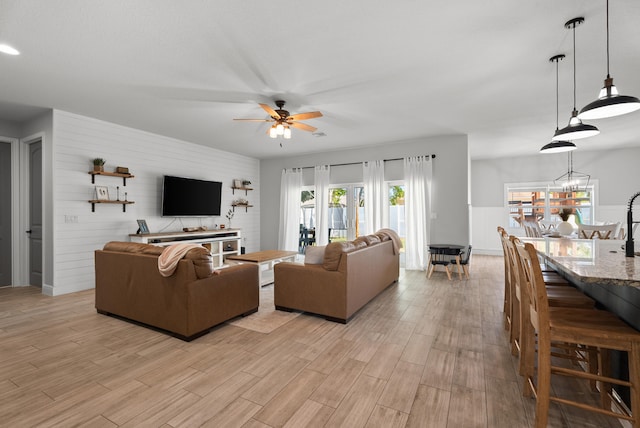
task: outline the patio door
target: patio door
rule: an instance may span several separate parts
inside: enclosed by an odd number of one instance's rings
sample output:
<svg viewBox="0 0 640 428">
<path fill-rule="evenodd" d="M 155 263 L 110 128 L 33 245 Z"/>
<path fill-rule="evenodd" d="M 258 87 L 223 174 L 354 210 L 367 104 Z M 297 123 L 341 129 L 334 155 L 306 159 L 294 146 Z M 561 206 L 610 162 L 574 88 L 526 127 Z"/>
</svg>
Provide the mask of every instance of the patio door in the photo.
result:
<svg viewBox="0 0 640 428">
<path fill-rule="evenodd" d="M 329 189 L 328 215 L 329 239 L 331 242 L 352 240 L 369 232 L 365 231 L 365 218 L 364 210 L 365 198 L 363 186 L 360 184 L 352 184 L 333 187 Z"/>
</svg>

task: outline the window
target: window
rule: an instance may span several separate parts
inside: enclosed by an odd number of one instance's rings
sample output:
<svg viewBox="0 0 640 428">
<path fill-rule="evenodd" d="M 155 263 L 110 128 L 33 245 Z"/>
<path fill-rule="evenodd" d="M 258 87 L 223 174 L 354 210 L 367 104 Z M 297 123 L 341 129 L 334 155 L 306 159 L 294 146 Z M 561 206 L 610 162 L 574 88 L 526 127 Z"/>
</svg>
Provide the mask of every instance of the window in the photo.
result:
<svg viewBox="0 0 640 428">
<path fill-rule="evenodd" d="M 559 186 L 544 184 L 532 185 L 522 184 L 505 184 L 506 204 L 508 211 L 510 228 L 521 228 L 524 222 L 533 222 L 548 221 L 556 224 L 561 221 L 559 214 L 562 210 L 571 210 L 569 221 L 575 225 L 579 223 L 592 224 L 594 220 L 594 185 L 590 185 L 585 189 L 581 189 L 577 191 L 565 191 Z"/>
<path fill-rule="evenodd" d="M 405 216 L 405 186 L 403 181 L 401 182 L 388 182 L 389 194 L 389 213 L 388 217 L 389 221 L 389 228 L 397 232 L 403 243 L 403 248 L 399 251 L 404 252 L 404 245 L 406 237 Z"/>
<path fill-rule="evenodd" d="M 303 188 L 301 192 L 301 201 L 300 224 L 307 229 L 315 229 L 315 191 L 312 187 L 308 186 Z"/>
</svg>

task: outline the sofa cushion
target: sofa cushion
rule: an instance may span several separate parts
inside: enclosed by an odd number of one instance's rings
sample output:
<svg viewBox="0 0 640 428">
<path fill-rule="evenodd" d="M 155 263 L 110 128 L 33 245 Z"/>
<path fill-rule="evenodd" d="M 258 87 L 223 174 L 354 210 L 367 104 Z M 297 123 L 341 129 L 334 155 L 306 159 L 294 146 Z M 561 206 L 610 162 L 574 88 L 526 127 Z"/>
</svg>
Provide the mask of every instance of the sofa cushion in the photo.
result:
<svg viewBox="0 0 640 428">
<path fill-rule="evenodd" d="M 354 246 L 354 250 L 358 250 L 364 248 L 365 248 L 368 246 L 368 242 L 365 240 L 359 240 L 359 238 L 355 239 L 357 240 L 352 241 L 352 242 Z"/>
<path fill-rule="evenodd" d="M 341 257 L 343 253 L 348 253 L 355 250 L 355 245 L 351 242 L 332 242 L 327 245 L 325 251 L 323 266 L 326 270 L 335 271 L 337 270 L 340 262 Z"/>
<path fill-rule="evenodd" d="M 159 255 L 163 252 L 163 247 L 159 247 L 148 244 L 130 242 L 114 241 L 106 243 L 103 249 L 106 251 L 110 251 L 123 252 L 144 254 Z"/>
<path fill-rule="evenodd" d="M 212 275 L 214 271 L 213 259 L 209 251 L 204 247 L 200 247 L 196 248 L 193 248 L 185 254 L 184 259 L 192 261 L 198 278 L 206 278 Z"/>
<path fill-rule="evenodd" d="M 377 235 L 373 234 L 371 235 L 367 235 L 366 237 L 369 241 L 369 245 L 372 245 L 377 244 L 381 242 L 380 238 Z"/>
<path fill-rule="evenodd" d="M 391 239 L 390 235 L 386 233 L 375 232 L 377 233 L 375 234 L 379 239 L 382 242 L 384 242 Z"/>
<path fill-rule="evenodd" d="M 369 241 L 366 236 L 361 236 L 352 241 L 354 244 L 358 249 L 361 248 L 365 247 L 369 245 Z"/>
<path fill-rule="evenodd" d="M 313 264 L 318 265 L 323 264 L 325 255 L 326 246 L 307 246 L 305 250 L 305 255 L 304 264 Z"/>
<path fill-rule="evenodd" d="M 184 259 L 192 261 L 198 278 L 207 278 L 213 274 L 214 269 L 212 256 L 206 248 L 202 247 L 198 247 L 190 250 L 185 254 Z M 106 243 L 103 249 L 106 251 L 124 252 L 157 256 L 161 255 L 165 247 L 162 247 L 148 244 L 116 241 Z"/>
</svg>

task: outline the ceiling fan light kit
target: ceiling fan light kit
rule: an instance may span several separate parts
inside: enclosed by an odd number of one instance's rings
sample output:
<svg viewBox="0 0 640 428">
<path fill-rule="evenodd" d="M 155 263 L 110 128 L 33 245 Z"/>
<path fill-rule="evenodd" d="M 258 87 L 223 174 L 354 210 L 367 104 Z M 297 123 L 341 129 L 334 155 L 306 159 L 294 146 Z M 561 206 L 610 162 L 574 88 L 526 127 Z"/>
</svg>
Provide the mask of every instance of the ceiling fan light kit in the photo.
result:
<svg viewBox="0 0 640 428">
<path fill-rule="evenodd" d="M 585 106 L 580 112 L 578 116 L 581 119 L 596 119 L 612 117 L 623 115 L 640 109 L 640 100 L 636 97 L 624 95 L 619 95 L 617 89 L 613 83 L 613 79 L 610 75 L 609 59 L 609 1 L 607 0 L 606 5 L 606 46 L 607 68 L 607 76 L 604 81 L 604 85 L 599 94 L 599 98 Z"/>
<path fill-rule="evenodd" d="M 294 114 L 292 116 L 288 111 L 283 109 L 286 101 L 280 100 L 274 101 L 278 109 L 273 109 L 269 106 L 265 104 L 259 104 L 269 115 L 271 119 L 233 119 L 239 121 L 275 122 L 269 129 L 268 132 L 269 137 L 276 138 L 280 136 L 286 139 L 291 139 L 292 135 L 291 127 L 314 133 L 318 129 L 299 121 L 321 117 L 322 113 L 318 111 Z"/>
</svg>

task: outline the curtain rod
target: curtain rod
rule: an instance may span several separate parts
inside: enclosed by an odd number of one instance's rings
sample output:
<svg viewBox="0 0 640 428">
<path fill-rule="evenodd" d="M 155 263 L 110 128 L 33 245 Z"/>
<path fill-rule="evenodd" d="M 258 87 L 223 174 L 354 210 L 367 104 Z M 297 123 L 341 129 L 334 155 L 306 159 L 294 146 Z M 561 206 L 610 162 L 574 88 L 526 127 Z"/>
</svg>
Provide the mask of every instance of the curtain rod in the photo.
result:
<svg viewBox="0 0 640 428">
<path fill-rule="evenodd" d="M 331 167 L 343 166 L 356 165 L 360 165 L 364 162 L 352 162 L 348 163 L 332 164 L 328 165 Z M 393 161 L 397 161 L 405 159 L 403 158 L 394 158 L 392 159 L 383 159 L 384 162 Z M 305 167 L 299 167 L 299 169 L 313 169 L 316 167 L 314 166 L 309 166 Z M 427 155 L 433 159 L 437 158 L 435 154 L 432 154 L 431 155 Z"/>
</svg>

